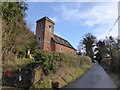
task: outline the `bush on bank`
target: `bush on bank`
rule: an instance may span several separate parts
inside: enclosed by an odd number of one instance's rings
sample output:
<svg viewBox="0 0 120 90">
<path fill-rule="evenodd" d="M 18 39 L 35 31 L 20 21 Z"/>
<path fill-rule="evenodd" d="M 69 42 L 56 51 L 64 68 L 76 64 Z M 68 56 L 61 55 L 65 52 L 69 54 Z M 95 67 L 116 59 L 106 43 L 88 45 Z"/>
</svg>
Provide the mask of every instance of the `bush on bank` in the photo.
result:
<svg viewBox="0 0 120 90">
<path fill-rule="evenodd" d="M 10 75 L 9 82 L 5 81 L 8 79 L 5 77 L 3 77 L 4 85 L 8 85 L 12 84 L 12 86 L 18 85 L 16 86 L 19 86 L 20 85 L 18 81 L 18 76 L 20 75 L 22 76 L 22 80 L 21 85 L 24 87 L 32 88 L 30 89 L 37 88 L 52 88 L 52 82 L 58 82 L 60 83 L 60 87 L 64 87 L 64 86 L 78 78 L 91 68 L 93 64 L 90 58 L 86 56 L 82 56 L 65 53 L 50 52 L 46 52 L 42 50 L 36 49 L 34 53 L 32 55 L 33 59 L 28 60 L 27 62 L 27 59 L 20 60 L 22 61 L 15 64 L 16 67 L 19 66 L 18 69 L 21 69 L 20 73 L 17 73 L 11 76 Z"/>
<path fill-rule="evenodd" d="M 87 71 L 90 69 L 93 64 L 90 58 L 86 56 L 82 56 L 76 55 L 65 53 L 48 52 L 47 52 L 40 50 L 36 50 L 35 54 L 34 55 L 35 61 L 37 64 L 38 62 L 41 67 L 36 70 L 34 74 L 35 74 L 34 77 L 35 75 L 33 82 L 33 86 L 32 84 L 31 89 L 34 88 L 52 88 L 52 82 L 58 82 L 60 83 L 60 87 L 63 87 L 69 83 L 73 81 L 82 75 Z M 38 72 L 42 72 L 41 73 L 41 76 L 40 73 L 38 75 Z M 41 77 L 37 77 L 40 75 Z M 42 67 L 42 71 L 41 69 Z"/>
</svg>

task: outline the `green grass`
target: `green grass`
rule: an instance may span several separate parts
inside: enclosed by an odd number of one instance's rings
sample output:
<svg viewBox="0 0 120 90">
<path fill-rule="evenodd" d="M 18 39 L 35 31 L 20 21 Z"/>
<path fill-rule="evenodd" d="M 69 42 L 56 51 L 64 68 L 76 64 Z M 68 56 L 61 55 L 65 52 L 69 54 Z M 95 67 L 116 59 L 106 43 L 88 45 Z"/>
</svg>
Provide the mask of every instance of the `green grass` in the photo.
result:
<svg viewBox="0 0 120 90">
<path fill-rule="evenodd" d="M 64 73 L 61 72 L 62 75 L 60 75 L 60 72 L 58 72 L 55 74 L 44 77 L 43 80 L 42 80 L 38 83 L 37 83 L 32 86 L 31 85 L 31 89 L 36 88 L 51 88 L 52 86 L 51 85 L 51 81 L 55 82 L 59 82 L 60 84 L 60 86 L 61 88 L 67 85 L 72 82 L 78 78 L 79 78 L 87 72 L 93 65 L 92 63 L 91 65 L 87 66 L 89 65 L 83 65 L 86 67 L 80 68 L 70 68 L 68 67 L 63 69 L 64 71 Z M 69 68 L 71 71 L 70 73 L 68 70 Z"/>
<path fill-rule="evenodd" d="M 35 61 L 33 60 L 35 59 L 30 59 L 25 58 L 17 60 L 16 59 L 16 64 L 19 66 L 23 66 L 28 64 Z"/>
<path fill-rule="evenodd" d="M 108 74 L 115 83 L 116 87 L 120 89 L 120 80 L 118 76 L 118 74 L 110 72 L 107 71 Z"/>
<path fill-rule="evenodd" d="M 103 68 L 104 68 L 107 73 L 115 83 L 116 87 L 120 89 L 120 80 L 118 76 L 118 73 L 115 73 L 110 70 L 110 66 L 109 65 L 110 61 L 103 61 L 101 64 Z"/>
</svg>

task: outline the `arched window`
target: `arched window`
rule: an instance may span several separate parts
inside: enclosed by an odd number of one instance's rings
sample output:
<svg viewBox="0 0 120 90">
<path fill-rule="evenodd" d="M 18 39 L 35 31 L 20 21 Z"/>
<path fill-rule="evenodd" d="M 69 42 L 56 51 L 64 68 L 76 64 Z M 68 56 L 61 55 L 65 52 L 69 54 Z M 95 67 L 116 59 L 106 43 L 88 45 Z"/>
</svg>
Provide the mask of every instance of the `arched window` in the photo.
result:
<svg viewBox="0 0 120 90">
<path fill-rule="evenodd" d="M 63 48 L 61 46 L 60 51 L 61 52 L 63 52 Z"/>
<path fill-rule="evenodd" d="M 41 37 L 38 38 L 38 43 L 41 43 Z"/>
</svg>

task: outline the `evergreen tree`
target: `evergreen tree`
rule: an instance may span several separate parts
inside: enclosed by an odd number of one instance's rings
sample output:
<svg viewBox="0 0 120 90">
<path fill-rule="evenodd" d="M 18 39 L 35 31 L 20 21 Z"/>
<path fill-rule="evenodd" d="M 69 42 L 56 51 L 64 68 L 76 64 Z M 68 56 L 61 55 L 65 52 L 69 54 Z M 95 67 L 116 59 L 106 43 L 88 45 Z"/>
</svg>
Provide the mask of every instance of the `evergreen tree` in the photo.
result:
<svg viewBox="0 0 120 90">
<path fill-rule="evenodd" d="M 93 49 L 95 45 L 96 39 L 96 37 L 89 33 L 87 33 L 83 39 L 81 43 L 82 44 L 78 46 L 81 46 L 82 45 L 86 52 L 86 55 L 92 58 L 93 60 L 94 54 Z"/>
<path fill-rule="evenodd" d="M 98 60 L 99 64 L 103 58 L 107 57 L 107 55 L 109 55 L 108 49 L 109 50 L 105 43 L 105 41 L 103 41 L 99 40 L 96 44 L 95 52 L 98 52 L 94 55 L 96 56 L 96 60 Z"/>
<path fill-rule="evenodd" d="M 28 8 L 27 4 L 24 2 L 3 2 L 2 5 L 2 22 L 3 20 L 2 24 L 3 24 L 2 32 L 3 48 L 2 46 L 3 52 L 3 60 L 9 61 L 7 57 L 9 52 L 13 54 L 17 54 L 18 52 L 22 50 L 22 51 L 26 52 L 26 49 L 30 49 L 34 47 L 31 44 L 35 43 L 34 46 L 35 47 L 36 45 L 36 38 L 33 32 L 31 32 L 29 27 L 26 22 L 24 18 L 25 18 L 26 14 L 25 12 Z"/>
</svg>

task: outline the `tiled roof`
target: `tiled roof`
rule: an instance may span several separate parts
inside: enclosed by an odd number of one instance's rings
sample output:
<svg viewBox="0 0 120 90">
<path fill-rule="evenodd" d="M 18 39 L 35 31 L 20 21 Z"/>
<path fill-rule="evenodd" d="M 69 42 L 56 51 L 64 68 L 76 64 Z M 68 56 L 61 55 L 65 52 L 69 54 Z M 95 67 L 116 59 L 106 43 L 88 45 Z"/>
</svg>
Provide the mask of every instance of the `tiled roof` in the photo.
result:
<svg viewBox="0 0 120 90">
<path fill-rule="evenodd" d="M 55 24 L 51 19 L 47 17 L 44 17 L 36 21 L 36 23 L 42 20 L 46 19 L 54 24 Z"/>
<path fill-rule="evenodd" d="M 68 41 L 56 35 L 55 34 L 53 38 L 56 43 L 66 46 L 75 50 L 76 50 Z"/>
</svg>

